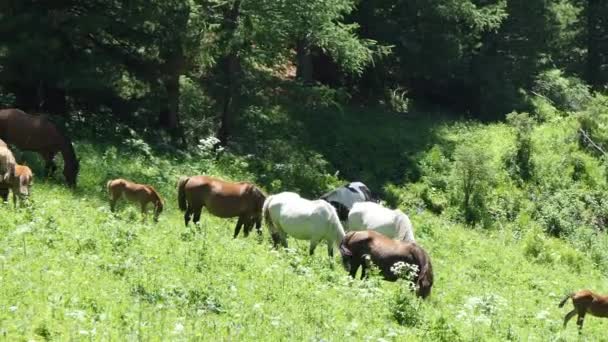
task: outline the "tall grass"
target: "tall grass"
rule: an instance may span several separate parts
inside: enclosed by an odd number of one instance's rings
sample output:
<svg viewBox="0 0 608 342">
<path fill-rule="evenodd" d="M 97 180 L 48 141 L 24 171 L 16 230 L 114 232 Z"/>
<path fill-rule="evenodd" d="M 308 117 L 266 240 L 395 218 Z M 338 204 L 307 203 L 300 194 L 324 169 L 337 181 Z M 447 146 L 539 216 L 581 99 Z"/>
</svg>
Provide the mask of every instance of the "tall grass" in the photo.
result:
<svg viewBox="0 0 608 342">
<path fill-rule="evenodd" d="M 591 190 L 605 186 L 603 164 L 578 145 L 575 117 L 539 124 L 531 131 L 532 180 L 522 183 L 514 180 L 505 161 L 516 146 L 516 136 L 511 126 L 446 120 L 433 125 L 423 114 L 413 119 L 379 112 L 375 125 L 382 132 L 403 132 L 371 147 L 364 145 L 373 140 L 364 130 L 365 115 L 357 111 L 343 114 L 355 121 L 344 121 L 333 136 L 320 135 L 315 139 L 296 142 L 279 135 L 266 135 L 270 122 L 259 123 L 260 144 L 273 140 L 284 143 L 289 167 L 273 165 L 280 155 L 252 154 L 243 146 L 216 153 L 204 141 L 186 153 L 151 146 L 134 135 L 120 148 L 82 139 L 75 144 L 82 160 L 78 191 L 69 191 L 55 179 L 36 178 L 30 206 L 16 210 L 6 205 L 0 208 L 0 334 L 8 340 L 293 340 L 338 341 L 574 340 L 578 335 L 574 326 L 561 329 L 566 309 L 557 309 L 557 302 L 569 291 L 585 287 L 607 293 L 605 273 L 608 263 L 605 233 L 598 228 L 604 204 Z M 387 283 L 374 276 L 365 281 L 349 279 L 336 256 L 331 268 L 324 253 L 307 256 L 307 242 L 292 241 L 290 250 L 273 250 L 266 230 L 262 238 L 231 238 L 235 220 L 222 220 L 203 213 L 202 226 L 186 228 L 176 204 L 175 183 L 179 175 L 207 173 L 228 179 L 257 181 L 269 192 L 292 190 L 307 191 L 309 198 L 346 180 L 340 177 L 343 165 L 351 165 L 344 174 L 372 183 L 375 190 L 385 189 L 385 198 L 404 209 L 413 221 L 418 242 L 430 253 L 436 278 L 431 298 L 418 304 L 402 290 L 403 282 Z M 482 147 L 487 155 L 484 166 L 492 175 L 482 184 L 488 225 L 485 230 L 470 227 L 452 198 L 457 194 L 456 150 L 465 142 Z M 103 186 L 108 179 L 119 176 L 154 185 L 168 203 L 158 223 L 141 222 L 138 208 L 122 202 L 117 213 L 111 213 Z M 322 113 L 306 118 L 277 109 L 267 120 L 288 120 L 294 125 L 322 126 Z M 583 336 L 593 341 L 605 338 L 605 321 L 588 317 Z M 427 135 L 423 140 L 410 144 L 413 138 Z M 553 233 L 550 227 L 561 227 L 560 233 Z M 20 157 L 34 160 L 32 155 L 25 154 Z M 33 162 L 36 173 L 42 166 Z M 293 180 L 303 169 L 304 175 Z"/>
</svg>

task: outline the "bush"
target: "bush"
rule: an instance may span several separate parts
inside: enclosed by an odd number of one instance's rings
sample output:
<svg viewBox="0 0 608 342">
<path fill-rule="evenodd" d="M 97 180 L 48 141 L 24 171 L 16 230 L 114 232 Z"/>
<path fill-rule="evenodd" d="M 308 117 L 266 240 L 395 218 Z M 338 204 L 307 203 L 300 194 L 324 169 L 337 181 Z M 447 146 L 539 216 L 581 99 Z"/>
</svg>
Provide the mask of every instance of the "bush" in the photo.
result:
<svg viewBox="0 0 608 342">
<path fill-rule="evenodd" d="M 533 177 L 534 165 L 531 158 L 532 150 L 532 141 L 531 137 L 534 126 L 534 120 L 530 117 L 528 113 L 521 113 L 513 112 L 507 115 L 507 121 L 511 127 L 515 130 L 516 136 L 516 146 L 514 152 L 506 155 L 507 157 L 507 169 L 512 177 L 516 176 L 522 181 L 528 181 Z"/>
<path fill-rule="evenodd" d="M 417 325 L 421 320 L 421 315 L 420 311 L 422 306 L 421 299 L 417 298 L 412 291 L 416 289 L 416 285 L 413 280 L 418 272 L 418 267 L 415 265 L 407 264 L 403 262 L 397 262 L 391 269 L 391 271 L 399 276 L 399 288 L 396 295 L 394 305 L 391 306 L 392 313 L 397 322 L 402 325 L 413 326 Z"/>
<path fill-rule="evenodd" d="M 453 186 L 452 193 L 452 199 L 458 207 L 462 216 L 467 224 L 475 225 L 477 223 L 481 223 L 485 226 L 489 225 L 489 219 L 486 202 L 493 174 L 490 169 L 490 159 L 485 147 L 469 142 L 464 142 L 455 149 L 455 159 L 453 169 L 451 176 Z"/>
<path fill-rule="evenodd" d="M 397 113 L 408 113 L 411 103 L 411 99 L 407 95 L 407 91 L 400 87 L 395 88 L 387 90 L 385 95 L 387 104 L 391 110 Z"/>
<path fill-rule="evenodd" d="M 581 146 L 587 148 L 595 154 L 601 156 L 606 156 L 606 148 L 608 145 L 608 97 L 597 93 L 591 100 L 587 108 L 578 118 L 580 126 L 580 130 L 579 141 Z"/>
<path fill-rule="evenodd" d="M 577 111 L 583 109 L 591 97 L 589 87 L 581 80 L 575 77 L 568 77 L 564 76 L 563 71 L 558 69 L 550 69 L 539 74 L 536 79 L 533 89 L 538 95 L 542 96 L 551 101 L 557 109 L 565 111 Z"/>
<path fill-rule="evenodd" d="M 4 93 L 0 90 L 0 108 L 4 108 L 13 107 L 15 103 L 15 98 L 14 94 L 10 93 Z"/>
<path fill-rule="evenodd" d="M 184 135 L 188 141 L 197 141 L 202 138 L 210 135 L 216 132 L 218 124 L 216 116 L 213 110 L 213 102 L 211 98 L 207 96 L 201 87 L 189 78 L 184 76 L 180 78 L 180 107 L 181 123 L 184 128 Z"/>
</svg>

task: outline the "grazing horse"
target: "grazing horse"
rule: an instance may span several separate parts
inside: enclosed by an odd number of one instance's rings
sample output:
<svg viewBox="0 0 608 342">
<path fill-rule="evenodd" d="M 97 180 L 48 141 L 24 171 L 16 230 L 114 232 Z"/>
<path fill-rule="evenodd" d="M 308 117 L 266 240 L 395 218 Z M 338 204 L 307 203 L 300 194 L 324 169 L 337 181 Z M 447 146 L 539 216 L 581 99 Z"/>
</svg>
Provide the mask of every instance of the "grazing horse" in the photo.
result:
<svg viewBox="0 0 608 342">
<path fill-rule="evenodd" d="M 381 233 L 390 238 L 410 242 L 416 242 L 414 236 L 412 224 L 407 215 L 398 209 L 392 210 L 372 202 L 356 202 L 353 206 L 349 213 L 346 227 L 348 231 L 372 230 Z"/>
<path fill-rule="evenodd" d="M 0 182 L 4 182 L 8 183 L 11 182 L 15 174 L 16 161 L 12 152 L 2 140 L 0 140 Z"/>
<path fill-rule="evenodd" d="M 390 269 L 398 262 L 402 262 L 418 266 L 419 271 L 414 280 L 416 287 L 416 294 L 424 299 L 430 295 L 433 282 L 433 273 L 430 258 L 426 251 L 415 243 L 393 240 L 375 231 L 367 230 L 367 231 L 348 232 L 340 245 L 340 250 L 344 266 L 351 276 L 354 278 L 359 267 L 362 266 L 362 270 L 361 279 L 365 278 L 369 260 L 379 267 L 385 279 L 389 281 L 396 281 L 399 277 Z"/>
<path fill-rule="evenodd" d="M 348 217 L 348 213 L 355 202 L 369 201 L 373 201 L 371 192 L 367 186 L 361 182 L 352 182 L 343 186 L 333 190 L 319 197 L 333 205 L 336 210 L 341 221 L 346 221 Z"/>
<path fill-rule="evenodd" d="M 23 150 L 36 151 L 42 156 L 46 163 L 45 168 L 47 175 L 52 175 L 57 167 L 53 161 L 56 154 L 60 151 L 63 155 L 64 163 L 63 173 L 67 184 L 71 187 L 76 187 L 77 176 L 79 169 L 79 162 L 76 156 L 71 142 L 69 138 L 62 134 L 54 124 L 42 116 L 36 116 L 28 114 L 18 109 L 6 109 L 0 111 L 0 139 L 4 139 L 8 143 L 13 144 Z"/>
<path fill-rule="evenodd" d="M 560 309 L 571 298 L 574 308 L 574 309 L 566 314 L 563 325 L 565 329 L 568 322 L 574 315 L 578 315 L 577 322 L 579 333 L 581 333 L 585 316 L 589 312 L 592 316 L 608 318 L 608 296 L 601 296 L 589 290 L 580 290 L 580 291 L 568 294 L 559 304 Z"/>
<path fill-rule="evenodd" d="M 212 215 L 223 218 L 238 217 L 233 237 L 236 238 L 244 224 L 244 235 L 248 236 L 254 224 L 259 235 L 261 233 L 262 207 L 267 195 L 255 185 L 247 182 L 228 182 L 217 178 L 206 176 L 193 176 L 191 177 L 181 177 L 178 182 L 178 200 L 179 208 L 185 212 L 184 219 L 186 227 L 192 217 L 194 224 L 199 222 L 202 209 L 205 206 Z"/>
<path fill-rule="evenodd" d="M 112 212 L 114 212 L 117 200 L 124 194 L 127 200 L 140 203 L 142 215 L 142 220 L 144 219 L 147 212 L 147 206 L 150 202 L 154 204 L 154 221 L 157 222 L 160 214 L 162 213 L 163 207 L 163 202 L 159 194 L 152 186 L 144 184 L 139 184 L 123 179 L 115 179 L 107 182 L 107 189 L 110 196 L 110 207 Z"/>
<path fill-rule="evenodd" d="M 9 182 L 0 182 L 0 197 L 4 202 L 8 201 L 8 197 L 9 189 L 13 192 L 13 201 L 15 208 L 17 205 L 17 198 L 19 198 L 20 202 L 24 201 L 25 197 L 29 196 L 30 192 L 30 188 L 33 181 L 33 176 L 32 172 L 30 168 L 24 165 L 15 164 L 15 177 Z"/>
<path fill-rule="evenodd" d="M 333 258 L 333 244 L 339 244 L 345 234 L 341 223 L 333 206 L 323 200 L 315 200 L 313 201 L 302 198 L 296 193 L 288 192 L 284 192 L 275 195 L 269 196 L 264 204 L 264 216 L 275 246 L 280 243 L 287 248 L 287 243 L 286 234 L 301 240 L 310 240 L 309 254 L 312 255 L 318 243 L 325 239 L 328 246 L 328 255 Z"/>
</svg>

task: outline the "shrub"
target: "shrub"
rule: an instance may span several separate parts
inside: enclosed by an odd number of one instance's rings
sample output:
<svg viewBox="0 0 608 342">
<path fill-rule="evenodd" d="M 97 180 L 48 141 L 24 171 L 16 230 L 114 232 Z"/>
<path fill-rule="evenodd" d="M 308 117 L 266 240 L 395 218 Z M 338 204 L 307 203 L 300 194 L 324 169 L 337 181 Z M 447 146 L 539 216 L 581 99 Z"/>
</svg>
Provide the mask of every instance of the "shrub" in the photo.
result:
<svg viewBox="0 0 608 342">
<path fill-rule="evenodd" d="M 400 87 L 392 89 L 388 89 L 385 96 L 388 105 L 391 110 L 397 113 L 406 113 L 409 111 L 411 99 L 407 95 L 407 91 Z"/>
<path fill-rule="evenodd" d="M 421 314 L 420 312 L 422 304 L 420 299 L 416 297 L 412 291 L 417 289 L 413 280 L 419 271 L 416 265 L 407 264 L 403 262 L 397 262 L 391 269 L 392 273 L 399 275 L 399 288 L 395 297 L 394 303 L 391 307 L 391 309 L 393 316 L 400 325 L 415 326 L 421 321 Z"/>
<path fill-rule="evenodd" d="M 578 116 L 580 127 L 579 141 L 581 146 L 587 148 L 597 155 L 606 156 L 606 146 L 608 146 L 608 96 L 596 94 L 591 100 L 585 111 Z"/>
<path fill-rule="evenodd" d="M 4 93 L 0 91 L 0 108 L 2 108 L 13 107 L 15 103 L 15 98 L 14 94 L 10 93 Z"/>
<path fill-rule="evenodd" d="M 582 110 L 591 97 L 589 87 L 581 80 L 575 77 L 568 77 L 564 76 L 563 71 L 558 69 L 551 69 L 538 74 L 533 88 L 536 93 L 551 101 L 557 109 L 565 111 L 575 111 Z"/>
<path fill-rule="evenodd" d="M 451 178 L 454 185 L 452 192 L 452 199 L 458 206 L 461 214 L 467 224 L 473 225 L 482 222 L 485 226 L 489 224 L 486 201 L 492 179 L 492 174 L 490 167 L 489 156 L 484 146 L 467 142 L 458 146 L 455 151 L 455 159 Z"/>
<path fill-rule="evenodd" d="M 531 179 L 534 171 L 534 165 L 531 158 L 532 150 L 532 141 L 531 137 L 534 126 L 534 120 L 530 117 L 528 113 L 521 113 L 513 112 L 507 115 L 507 121 L 511 127 L 515 130 L 516 136 L 516 145 L 514 153 L 507 154 L 507 168 L 512 177 L 516 176 L 523 181 L 527 181 Z"/>
</svg>

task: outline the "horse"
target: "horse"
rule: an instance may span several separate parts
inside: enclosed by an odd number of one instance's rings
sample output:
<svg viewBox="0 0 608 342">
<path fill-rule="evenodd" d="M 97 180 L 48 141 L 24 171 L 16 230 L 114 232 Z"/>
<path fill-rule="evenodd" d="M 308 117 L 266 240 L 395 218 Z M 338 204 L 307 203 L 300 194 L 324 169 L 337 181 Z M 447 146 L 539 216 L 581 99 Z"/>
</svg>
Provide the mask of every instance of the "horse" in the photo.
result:
<svg viewBox="0 0 608 342">
<path fill-rule="evenodd" d="M 592 316 L 608 318 L 608 296 L 601 296 L 589 290 L 581 290 L 579 291 L 568 294 L 559 304 L 560 309 L 571 298 L 574 308 L 574 309 L 565 315 L 563 326 L 565 328 L 569 320 L 575 315 L 577 315 L 577 323 L 580 335 L 582 329 L 585 316 L 588 312 Z"/>
<path fill-rule="evenodd" d="M 370 201 L 374 201 L 371 192 L 367 186 L 361 182 L 352 182 L 333 190 L 319 197 L 331 204 L 336 210 L 341 221 L 343 222 L 347 220 L 349 211 L 355 202 Z"/>
<path fill-rule="evenodd" d="M 1 144 L 0 145 L 0 182 L 10 183 L 15 175 L 15 171 L 16 163 L 14 156 L 12 152 L 2 140 L 0 140 Z"/>
<path fill-rule="evenodd" d="M 139 184 L 123 179 L 115 179 L 107 182 L 106 186 L 110 197 L 110 208 L 112 212 L 114 212 L 116 203 L 123 195 L 123 193 L 127 200 L 140 203 L 142 216 L 142 220 L 144 220 L 147 212 L 147 206 L 150 202 L 154 204 L 154 221 L 157 222 L 159 217 L 163 210 L 163 203 L 162 199 L 156 190 L 151 185 L 143 184 Z"/>
<path fill-rule="evenodd" d="M 416 242 L 414 236 L 412 224 L 407 215 L 397 209 L 393 210 L 376 203 L 370 202 L 356 202 L 353 206 L 348 215 L 346 227 L 348 231 L 372 230 L 381 233 L 390 238 L 411 242 Z"/>
<path fill-rule="evenodd" d="M 382 273 L 385 280 L 390 281 L 396 281 L 399 277 L 390 269 L 398 262 L 402 262 L 418 266 L 419 271 L 416 275 L 413 280 L 416 285 L 416 294 L 424 299 L 430 295 L 433 282 L 433 276 L 432 265 L 428 253 L 421 247 L 415 243 L 410 242 L 398 241 L 391 239 L 378 232 L 369 230 L 363 231 L 348 232 L 342 241 L 339 248 L 342 256 L 342 261 L 345 268 L 349 272 L 350 276 L 354 278 L 359 267 L 362 266 L 361 280 L 366 277 L 366 270 L 369 266 L 368 260 L 377 265 Z"/>
<path fill-rule="evenodd" d="M 310 240 L 309 254 L 313 255 L 316 247 L 319 242 L 326 240 L 328 247 L 328 256 L 333 259 L 333 244 L 337 245 L 345 235 L 344 230 L 336 212 L 335 208 L 323 200 L 310 200 L 302 198 L 298 194 L 290 192 L 284 192 L 278 194 L 269 196 L 265 201 L 263 209 L 266 223 L 271 234 L 275 248 L 280 242 L 283 247 L 287 248 L 287 243 L 286 234 L 301 240 Z"/>
<path fill-rule="evenodd" d="M 178 204 L 180 209 L 185 212 L 184 217 L 186 227 L 191 218 L 196 225 L 199 221 L 202 210 L 205 206 L 212 215 L 223 218 L 238 217 L 233 238 L 237 237 L 242 227 L 245 226 L 244 233 L 246 238 L 255 224 L 257 232 L 261 235 L 262 208 L 267 195 L 254 184 L 246 182 L 228 182 L 217 178 L 202 176 L 181 177 L 178 181 Z"/>
<path fill-rule="evenodd" d="M 28 150 L 38 152 L 45 161 L 45 174 L 52 175 L 57 168 L 53 160 L 56 154 L 61 151 L 64 161 L 64 166 L 63 173 L 67 184 L 71 187 L 75 187 L 79 170 L 79 161 L 76 156 L 74 149 L 70 140 L 67 136 L 63 135 L 55 125 L 43 116 L 36 116 L 28 114 L 18 109 L 6 109 L 0 111 L 0 139 L 4 139 L 7 143 L 12 144 L 23 150 Z"/>
<path fill-rule="evenodd" d="M 5 143 L 0 139 L 0 186 L 1 186 L 12 189 L 14 194 L 17 189 L 13 186 L 15 179 L 15 174 L 16 162 L 14 157 L 12 153 Z M 0 194 L 5 201 L 9 200 L 8 199 L 8 189 L 6 191 L 2 191 Z"/>
<path fill-rule="evenodd" d="M 30 168 L 24 165 L 15 164 L 15 177 L 13 177 L 11 181 L 7 182 L 0 182 L 0 196 L 5 202 L 8 201 L 8 197 L 9 189 L 13 192 L 13 201 L 15 208 L 17 205 L 17 197 L 22 202 L 24 201 L 25 197 L 29 196 L 31 184 L 33 183 L 33 176 L 32 172 Z"/>
</svg>

